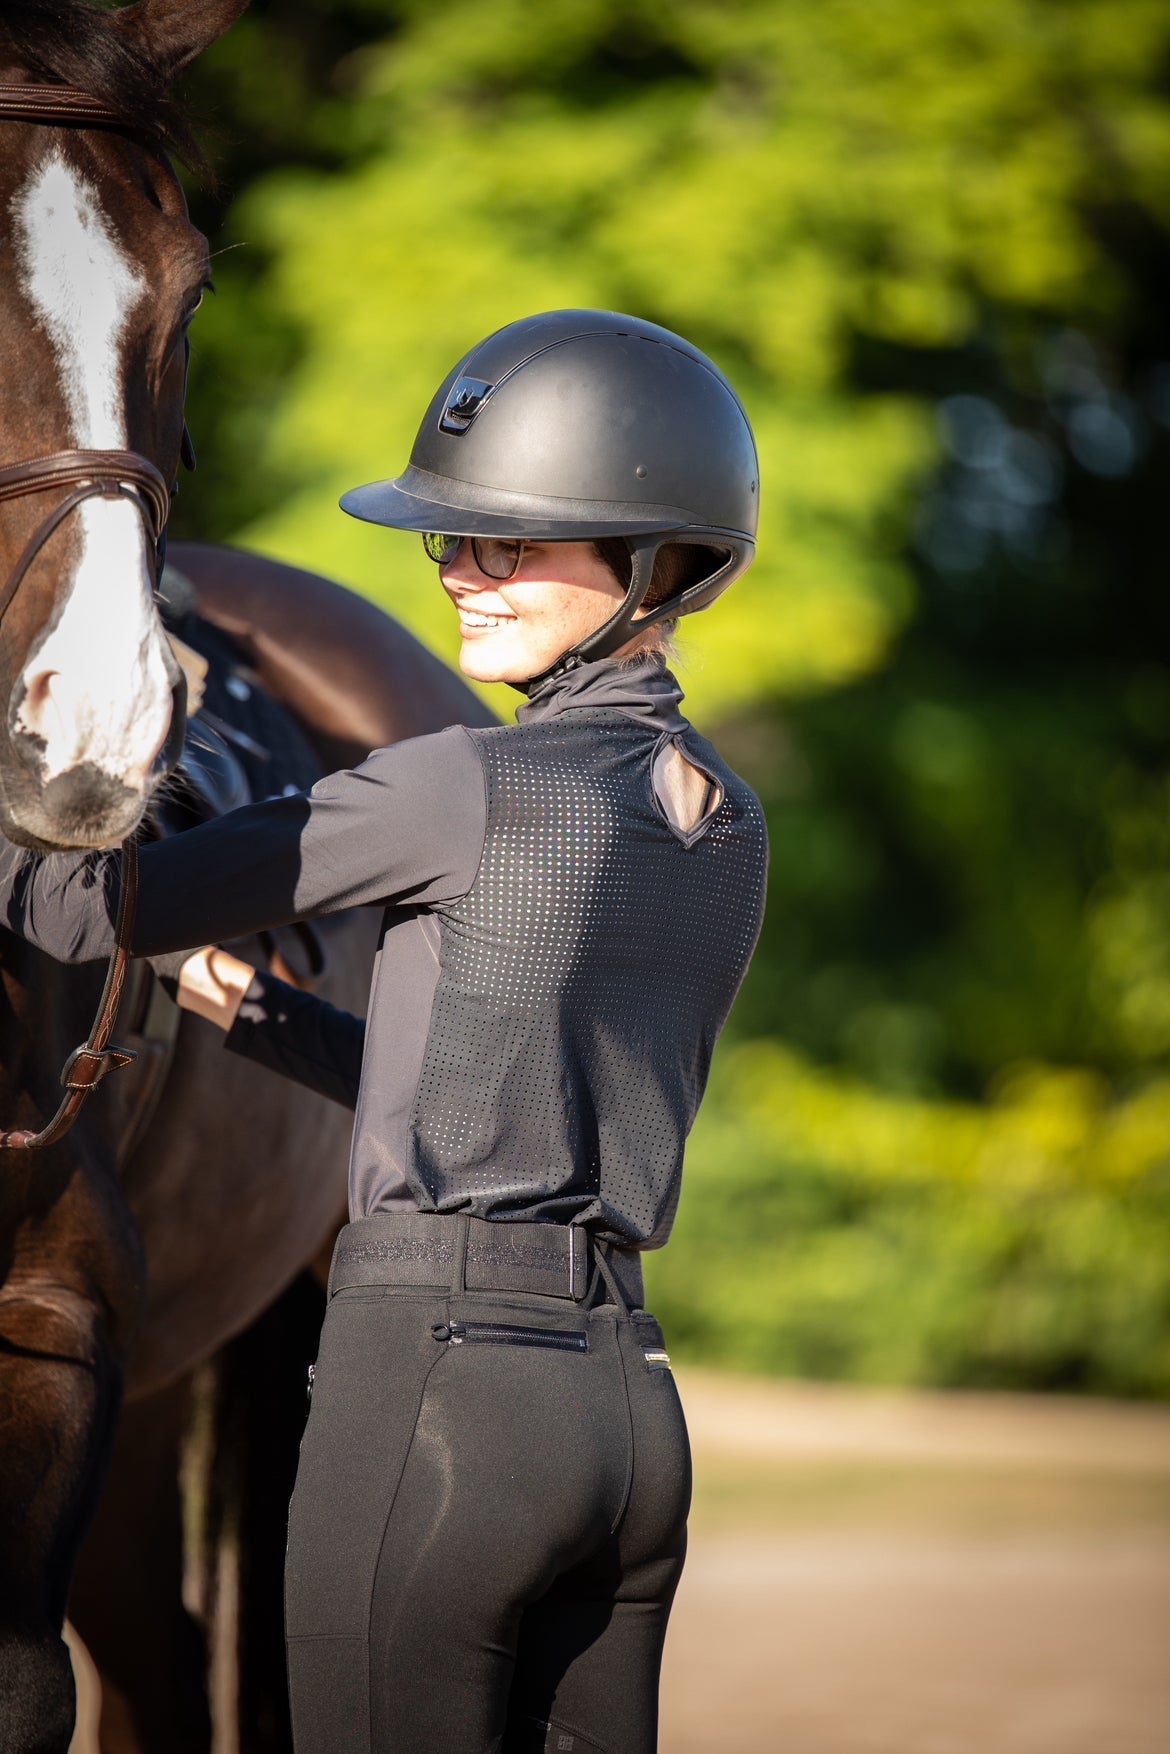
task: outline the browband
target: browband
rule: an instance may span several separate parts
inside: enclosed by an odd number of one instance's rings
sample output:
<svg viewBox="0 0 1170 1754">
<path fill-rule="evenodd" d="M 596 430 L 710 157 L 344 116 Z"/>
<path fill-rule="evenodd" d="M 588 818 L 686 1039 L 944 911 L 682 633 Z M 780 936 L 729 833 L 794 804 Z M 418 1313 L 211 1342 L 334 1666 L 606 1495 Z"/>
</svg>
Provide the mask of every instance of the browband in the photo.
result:
<svg viewBox="0 0 1170 1754">
<path fill-rule="evenodd" d="M 80 125 L 111 125 L 126 129 L 133 128 L 127 117 L 86 92 L 67 86 L 28 84 L 0 84 L 0 119 Z"/>
</svg>

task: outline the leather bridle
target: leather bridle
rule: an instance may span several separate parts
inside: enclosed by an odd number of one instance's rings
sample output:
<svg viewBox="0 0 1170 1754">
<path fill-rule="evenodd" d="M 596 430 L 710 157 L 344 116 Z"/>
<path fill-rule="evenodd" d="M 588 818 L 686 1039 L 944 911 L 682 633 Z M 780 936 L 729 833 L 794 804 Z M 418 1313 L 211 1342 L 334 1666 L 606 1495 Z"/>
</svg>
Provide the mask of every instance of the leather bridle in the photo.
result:
<svg viewBox="0 0 1170 1754">
<path fill-rule="evenodd" d="M 146 457 L 133 451 L 72 449 L 0 467 L 0 503 L 65 488 L 69 490 L 39 524 L 0 590 L 0 619 L 7 612 L 35 557 L 70 514 L 90 498 L 125 498 L 138 507 L 151 540 L 157 580 L 161 572 L 164 538 L 173 494 L 157 467 Z M 60 1075 L 65 1094 L 54 1116 L 39 1132 L 12 1128 L 0 1131 L 0 1149 L 38 1150 L 54 1144 L 69 1130 L 86 1100 L 108 1072 L 134 1062 L 134 1052 L 110 1045 L 130 956 L 137 892 L 137 845 L 129 838 L 122 847 L 116 944 L 93 1025 L 85 1043 L 70 1055 Z M 137 132 L 125 118 L 89 94 L 67 86 L 0 83 L 0 120 L 89 128 L 102 125 L 133 136 Z M 189 440 L 184 427 L 184 455 L 190 454 Z"/>
<path fill-rule="evenodd" d="M 171 495 L 157 467 L 138 453 L 128 451 L 75 449 L 55 453 L 0 468 L 0 503 L 66 486 L 73 489 L 46 515 L 30 539 L 0 591 L 0 619 L 7 612 L 33 560 L 58 527 L 79 506 L 90 498 L 126 498 L 138 507 L 151 538 L 157 576 L 160 546 L 169 515 Z"/>
</svg>

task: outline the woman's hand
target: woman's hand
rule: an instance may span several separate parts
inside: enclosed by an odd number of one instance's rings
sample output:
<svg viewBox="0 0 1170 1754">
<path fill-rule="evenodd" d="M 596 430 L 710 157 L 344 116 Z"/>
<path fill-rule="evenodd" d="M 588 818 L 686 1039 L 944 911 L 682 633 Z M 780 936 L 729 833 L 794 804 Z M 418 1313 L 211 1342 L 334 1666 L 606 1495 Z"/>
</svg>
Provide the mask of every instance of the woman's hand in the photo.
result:
<svg viewBox="0 0 1170 1754">
<path fill-rule="evenodd" d="M 194 1012 L 225 1031 L 232 1027 L 244 996 L 256 973 L 252 966 L 219 947 L 210 946 L 195 952 L 184 962 L 178 975 L 177 998 L 181 1008 Z"/>
</svg>

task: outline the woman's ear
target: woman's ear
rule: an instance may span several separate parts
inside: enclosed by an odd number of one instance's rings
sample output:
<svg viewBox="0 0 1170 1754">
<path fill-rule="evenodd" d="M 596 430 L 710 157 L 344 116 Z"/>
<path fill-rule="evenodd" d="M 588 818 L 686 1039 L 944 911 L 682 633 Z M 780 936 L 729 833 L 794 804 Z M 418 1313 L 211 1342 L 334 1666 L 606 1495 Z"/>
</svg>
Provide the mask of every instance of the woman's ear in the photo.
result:
<svg viewBox="0 0 1170 1754">
<path fill-rule="evenodd" d="M 247 8 L 249 0 L 139 0 L 110 15 L 111 23 L 133 41 L 143 58 L 157 66 L 169 83 L 175 79 L 236 21 Z"/>
</svg>

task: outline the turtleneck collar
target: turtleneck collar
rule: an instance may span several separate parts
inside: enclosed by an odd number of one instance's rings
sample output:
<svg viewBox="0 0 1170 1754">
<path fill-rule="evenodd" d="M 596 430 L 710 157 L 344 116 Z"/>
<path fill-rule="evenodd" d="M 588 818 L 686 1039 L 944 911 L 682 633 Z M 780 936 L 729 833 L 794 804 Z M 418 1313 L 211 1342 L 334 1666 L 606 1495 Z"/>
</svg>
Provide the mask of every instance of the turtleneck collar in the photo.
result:
<svg viewBox="0 0 1170 1754">
<path fill-rule="evenodd" d="M 681 730 L 686 722 L 678 709 L 684 693 L 674 676 L 667 670 L 662 653 L 651 653 L 633 662 L 614 659 L 592 661 L 541 685 L 517 711 L 517 720 L 522 723 L 539 722 L 575 708 L 604 709 L 618 711 L 653 723 L 659 730 Z"/>
</svg>

